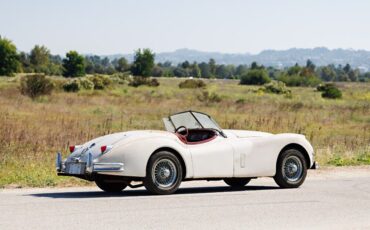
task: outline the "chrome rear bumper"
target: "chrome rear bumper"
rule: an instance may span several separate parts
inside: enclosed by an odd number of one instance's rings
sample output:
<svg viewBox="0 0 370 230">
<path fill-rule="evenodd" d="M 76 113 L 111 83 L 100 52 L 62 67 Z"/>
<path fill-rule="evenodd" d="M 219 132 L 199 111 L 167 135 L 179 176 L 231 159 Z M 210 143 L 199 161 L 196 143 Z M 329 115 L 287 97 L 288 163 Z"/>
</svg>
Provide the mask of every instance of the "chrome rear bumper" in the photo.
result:
<svg viewBox="0 0 370 230">
<path fill-rule="evenodd" d="M 78 175 L 82 175 L 91 174 L 95 172 L 120 172 L 124 171 L 124 164 L 122 163 L 97 163 L 99 162 L 94 163 L 93 160 L 91 153 L 88 154 L 86 162 L 69 162 L 63 161 L 62 156 L 60 152 L 58 152 L 56 157 L 56 161 L 55 164 L 58 175 L 65 175 L 63 176 L 72 175 L 70 176 Z"/>
</svg>

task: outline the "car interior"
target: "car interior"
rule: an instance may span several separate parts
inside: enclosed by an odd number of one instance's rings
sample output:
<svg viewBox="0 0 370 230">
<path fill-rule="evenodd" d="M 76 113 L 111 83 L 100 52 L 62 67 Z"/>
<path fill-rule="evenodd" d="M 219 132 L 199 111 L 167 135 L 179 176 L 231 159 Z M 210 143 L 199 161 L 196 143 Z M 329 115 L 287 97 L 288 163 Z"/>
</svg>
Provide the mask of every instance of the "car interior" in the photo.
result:
<svg viewBox="0 0 370 230">
<path fill-rule="evenodd" d="M 198 144 L 207 142 L 213 140 L 217 135 L 216 131 L 215 131 L 211 129 L 188 129 L 184 128 L 175 133 L 178 134 L 179 139 L 184 142 L 188 144 Z"/>
</svg>

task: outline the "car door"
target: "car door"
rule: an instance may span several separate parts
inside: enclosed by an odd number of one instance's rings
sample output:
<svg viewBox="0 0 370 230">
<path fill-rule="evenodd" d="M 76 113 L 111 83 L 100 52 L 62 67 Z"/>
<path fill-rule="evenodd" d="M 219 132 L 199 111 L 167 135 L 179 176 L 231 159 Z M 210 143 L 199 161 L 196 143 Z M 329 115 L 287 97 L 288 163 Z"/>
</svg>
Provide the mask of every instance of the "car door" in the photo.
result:
<svg viewBox="0 0 370 230">
<path fill-rule="evenodd" d="M 193 164 L 194 178 L 210 178 L 229 177 L 233 177 L 233 165 L 234 159 L 233 148 L 228 138 L 225 138 L 221 136 L 217 136 L 216 138 L 211 141 L 203 143 L 191 144 L 187 145 L 191 154 Z"/>
<path fill-rule="evenodd" d="M 259 137 L 248 137 L 246 138 L 239 138 L 235 139 L 232 143 L 234 151 L 234 177 L 250 177 L 273 176 L 274 174 L 277 156 L 271 153 L 277 152 L 274 150 L 274 146 L 271 140 L 267 141 L 263 138 Z"/>
</svg>

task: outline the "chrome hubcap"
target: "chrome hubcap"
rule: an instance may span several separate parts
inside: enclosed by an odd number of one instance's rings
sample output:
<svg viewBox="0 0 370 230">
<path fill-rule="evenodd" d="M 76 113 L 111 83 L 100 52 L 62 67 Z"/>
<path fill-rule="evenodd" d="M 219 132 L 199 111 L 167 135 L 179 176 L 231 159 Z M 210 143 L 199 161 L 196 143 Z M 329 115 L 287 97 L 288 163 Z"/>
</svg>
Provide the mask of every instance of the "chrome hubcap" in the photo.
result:
<svg viewBox="0 0 370 230">
<path fill-rule="evenodd" d="M 303 168 L 301 160 L 296 156 L 290 156 L 286 158 L 285 158 L 283 162 L 283 170 L 282 168 L 284 178 L 288 181 L 292 182 L 296 182 L 300 180 L 303 173 Z"/>
<path fill-rule="evenodd" d="M 152 169 L 153 175 L 152 173 L 152 178 L 154 182 L 158 187 L 162 187 L 165 188 L 170 187 L 175 184 L 177 177 L 177 170 L 174 162 L 173 162 L 169 159 L 161 159 L 154 164 Z"/>
<path fill-rule="evenodd" d="M 288 169 L 289 173 L 293 174 L 297 172 L 298 170 L 298 166 L 294 164 L 289 164 Z"/>
<path fill-rule="evenodd" d="M 165 169 L 161 169 L 161 172 L 160 173 L 162 178 L 166 178 L 170 176 L 170 170 L 166 168 Z"/>
</svg>

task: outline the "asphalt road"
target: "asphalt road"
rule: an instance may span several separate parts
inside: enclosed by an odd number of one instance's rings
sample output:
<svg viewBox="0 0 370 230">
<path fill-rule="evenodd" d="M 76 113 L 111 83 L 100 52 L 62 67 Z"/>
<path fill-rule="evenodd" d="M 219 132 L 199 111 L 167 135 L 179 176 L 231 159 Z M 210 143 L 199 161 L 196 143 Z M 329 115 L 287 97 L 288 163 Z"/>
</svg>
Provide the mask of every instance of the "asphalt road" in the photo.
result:
<svg viewBox="0 0 370 230">
<path fill-rule="evenodd" d="M 72 188 L 15 189 L 0 190 L 0 229 L 140 229 L 245 229 L 249 228 L 258 229 L 319 229 L 370 229 L 370 167 L 311 171 L 305 183 L 300 189 L 279 189 L 270 178 L 265 178 L 254 180 L 245 189 L 237 191 L 225 186 L 223 182 L 184 182 L 177 194 L 168 196 L 150 196 L 141 188 L 128 190 L 119 195 L 110 195 L 100 191 L 96 187 Z"/>
</svg>

